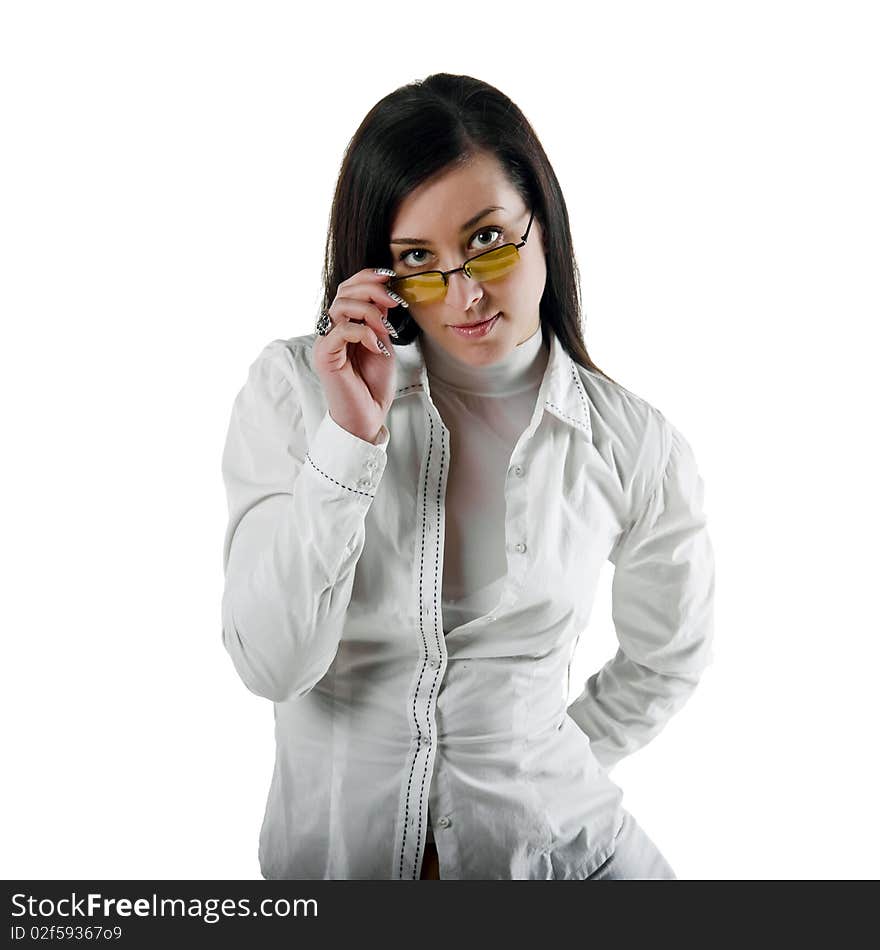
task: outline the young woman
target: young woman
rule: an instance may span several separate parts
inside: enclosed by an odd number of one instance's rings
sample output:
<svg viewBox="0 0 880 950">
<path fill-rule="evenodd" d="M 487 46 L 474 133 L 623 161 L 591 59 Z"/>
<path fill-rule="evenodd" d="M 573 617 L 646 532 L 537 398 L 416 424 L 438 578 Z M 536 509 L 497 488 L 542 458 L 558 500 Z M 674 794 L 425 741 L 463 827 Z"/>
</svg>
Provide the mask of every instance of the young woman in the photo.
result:
<svg viewBox="0 0 880 950">
<path fill-rule="evenodd" d="M 260 352 L 234 405 L 222 462 L 230 512 L 224 547 L 223 641 L 245 686 L 274 703 L 277 754 L 261 833 L 259 857 L 264 878 L 527 879 L 675 878 L 668 862 L 626 809 L 608 770 L 653 738 L 688 698 L 712 657 L 713 556 L 702 505 L 703 485 L 689 443 L 662 413 L 603 373 L 590 359 L 582 338 L 578 280 L 564 198 L 548 159 L 523 113 L 500 91 L 471 77 L 438 74 L 396 90 L 374 106 L 351 141 L 339 175 L 326 250 L 324 309 L 314 334 L 272 341 Z M 570 656 L 589 619 L 597 578 L 606 559 L 614 563 L 613 618 L 620 648 L 568 706 Z"/>
</svg>

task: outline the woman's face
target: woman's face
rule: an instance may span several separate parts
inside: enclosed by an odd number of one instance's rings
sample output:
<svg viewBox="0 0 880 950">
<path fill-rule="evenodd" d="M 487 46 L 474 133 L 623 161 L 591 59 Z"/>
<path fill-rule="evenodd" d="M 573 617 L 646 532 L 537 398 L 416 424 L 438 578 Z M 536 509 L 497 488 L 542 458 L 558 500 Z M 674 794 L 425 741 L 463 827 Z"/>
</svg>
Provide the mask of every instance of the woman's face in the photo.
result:
<svg viewBox="0 0 880 950">
<path fill-rule="evenodd" d="M 449 270 L 460 267 L 466 259 L 506 243 L 519 243 L 529 223 L 530 210 L 508 180 L 503 168 L 493 154 L 481 153 L 466 166 L 453 170 L 411 192 L 401 205 L 391 227 L 390 248 L 393 268 L 400 277 L 428 270 Z M 482 283 L 459 272 L 449 275 L 446 297 L 439 301 L 410 305 L 408 312 L 423 332 L 457 359 L 473 366 L 493 364 L 534 334 L 539 326 L 539 306 L 547 277 L 541 226 L 535 217 L 517 265 L 502 277 Z M 487 334 L 469 337 L 456 331 L 452 326 L 479 322 L 501 313 Z M 490 206 L 500 209 L 488 212 L 462 231 L 462 226 Z"/>
</svg>

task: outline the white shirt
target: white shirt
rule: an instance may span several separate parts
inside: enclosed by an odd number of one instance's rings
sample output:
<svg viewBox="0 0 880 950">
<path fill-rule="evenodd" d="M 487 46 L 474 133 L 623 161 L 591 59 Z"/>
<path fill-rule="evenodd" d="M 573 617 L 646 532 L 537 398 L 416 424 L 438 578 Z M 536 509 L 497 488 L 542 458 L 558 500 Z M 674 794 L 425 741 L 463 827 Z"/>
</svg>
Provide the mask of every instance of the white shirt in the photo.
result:
<svg viewBox="0 0 880 950">
<path fill-rule="evenodd" d="M 516 438 L 495 489 L 503 499 L 505 575 L 497 579 L 491 559 L 475 578 L 498 585 L 466 620 L 448 608 L 479 589 L 462 586 L 444 596 L 445 577 L 467 576 L 444 552 L 458 462 L 451 466 L 451 437 L 437 406 L 445 403 L 442 383 L 432 390 L 421 340 L 393 350 L 397 374 L 395 399 L 375 445 L 335 424 L 310 361 L 315 334 L 270 342 L 256 358 L 234 404 L 222 461 L 230 515 L 224 542 L 223 642 L 245 686 L 275 703 L 276 760 L 259 842 L 260 869 L 266 879 L 418 879 L 430 815 L 443 879 L 584 879 L 610 856 L 623 815 L 621 790 L 607 774 L 614 764 L 650 741 L 689 697 L 712 656 L 714 561 L 703 506 L 703 486 L 691 448 L 680 432 L 647 401 L 571 360 L 554 334 L 528 423 Z M 613 563 L 612 612 L 620 648 L 566 709 L 570 656 L 588 621 L 599 570 L 606 559 Z M 458 527 L 458 565 L 472 565 L 471 533 Z"/>
<path fill-rule="evenodd" d="M 489 613 L 500 599 L 507 572 L 504 483 L 512 451 L 531 418 L 549 354 L 539 325 L 531 337 L 517 346 L 501 360 L 487 366 L 474 367 L 460 361 L 426 336 L 420 338 L 431 390 L 431 397 L 450 435 L 450 464 L 445 503 L 444 563 L 441 606 L 444 633 Z M 427 840 L 434 841 L 430 809 L 428 811 Z"/>
</svg>

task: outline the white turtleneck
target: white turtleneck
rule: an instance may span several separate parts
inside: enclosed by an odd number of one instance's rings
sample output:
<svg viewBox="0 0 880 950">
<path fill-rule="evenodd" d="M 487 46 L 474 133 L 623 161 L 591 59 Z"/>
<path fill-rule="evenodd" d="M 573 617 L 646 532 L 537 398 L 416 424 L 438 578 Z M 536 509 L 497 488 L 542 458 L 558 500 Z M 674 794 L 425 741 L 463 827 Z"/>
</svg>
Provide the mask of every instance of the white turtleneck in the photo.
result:
<svg viewBox="0 0 880 950">
<path fill-rule="evenodd" d="M 535 333 L 495 364 L 475 367 L 460 361 L 424 334 L 420 338 L 429 380 L 431 397 L 450 433 L 451 460 L 447 486 L 442 610 L 444 632 L 492 611 L 497 604 L 507 569 L 505 546 L 505 479 L 513 449 L 530 420 L 549 356 L 539 325 Z"/>
<path fill-rule="evenodd" d="M 423 333 L 419 338 L 429 380 L 431 398 L 450 434 L 450 467 L 447 484 L 442 603 L 443 633 L 491 612 L 499 602 L 507 568 L 505 528 L 505 481 L 513 449 L 531 419 L 549 356 L 540 325 L 534 334 L 493 365 L 475 367 L 458 360 Z M 434 841 L 429 812 L 427 840 Z"/>
</svg>

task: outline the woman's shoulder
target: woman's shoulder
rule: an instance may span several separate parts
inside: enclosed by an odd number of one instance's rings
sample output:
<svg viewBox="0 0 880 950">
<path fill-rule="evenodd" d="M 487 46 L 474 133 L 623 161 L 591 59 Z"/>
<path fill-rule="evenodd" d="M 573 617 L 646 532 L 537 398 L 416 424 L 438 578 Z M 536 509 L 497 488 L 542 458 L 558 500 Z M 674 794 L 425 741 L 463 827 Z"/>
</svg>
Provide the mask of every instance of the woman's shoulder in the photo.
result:
<svg viewBox="0 0 880 950">
<path fill-rule="evenodd" d="M 662 411 L 648 399 L 597 371 L 578 365 L 578 369 L 590 404 L 591 422 L 595 430 L 604 431 L 610 437 L 630 443 L 635 448 L 651 443 L 659 444 L 661 451 L 667 446 L 671 433 L 671 425 Z"/>
<path fill-rule="evenodd" d="M 659 408 L 646 398 L 594 371 L 580 367 L 582 378 L 589 398 L 594 441 L 601 454 L 606 455 L 624 475 L 624 480 L 642 484 L 645 489 L 656 486 L 672 464 L 692 469 L 696 466 L 694 451 L 685 434 Z"/>
<path fill-rule="evenodd" d="M 313 346 L 316 334 L 312 333 L 286 338 L 275 338 L 266 343 L 257 354 L 251 365 L 251 371 L 286 382 L 294 389 L 300 389 L 303 383 L 318 384 L 318 377 L 313 368 L 312 359 Z"/>
</svg>

